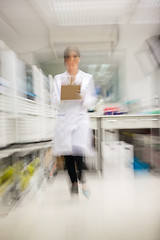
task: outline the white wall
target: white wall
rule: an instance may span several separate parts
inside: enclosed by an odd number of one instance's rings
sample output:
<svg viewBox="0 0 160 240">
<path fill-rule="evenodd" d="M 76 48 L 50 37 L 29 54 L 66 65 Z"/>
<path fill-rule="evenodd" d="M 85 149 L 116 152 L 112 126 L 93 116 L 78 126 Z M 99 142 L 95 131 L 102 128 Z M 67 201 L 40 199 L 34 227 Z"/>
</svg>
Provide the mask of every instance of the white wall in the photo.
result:
<svg viewBox="0 0 160 240">
<path fill-rule="evenodd" d="M 64 65 L 63 60 L 61 62 L 53 64 L 54 63 L 48 64 L 41 64 L 41 67 L 44 72 L 48 75 L 51 74 L 53 77 L 57 74 L 59 74 L 65 71 L 65 69 Z"/>
<path fill-rule="evenodd" d="M 135 56 L 135 54 L 138 50 L 138 49 L 144 41 L 144 40 L 153 35 L 156 35 L 160 33 L 159 28 L 160 30 L 160 25 L 140 25 L 136 24 L 138 25 L 121 25 L 119 28 L 119 41 L 118 45 L 116 49 L 120 49 L 125 51 L 126 52 L 125 69 L 126 72 L 122 76 L 126 76 L 122 85 L 125 86 L 121 90 L 121 95 L 124 100 L 135 99 L 141 99 L 148 98 L 156 94 L 157 92 L 157 87 L 158 75 L 154 73 L 148 76 L 145 76 Z"/>
<path fill-rule="evenodd" d="M 26 53 L 24 54 L 18 54 L 18 57 L 26 63 L 28 63 L 30 65 L 37 65 L 35 66 L 40 67 L 40 65 L 33 53 Z"/>
</svg>

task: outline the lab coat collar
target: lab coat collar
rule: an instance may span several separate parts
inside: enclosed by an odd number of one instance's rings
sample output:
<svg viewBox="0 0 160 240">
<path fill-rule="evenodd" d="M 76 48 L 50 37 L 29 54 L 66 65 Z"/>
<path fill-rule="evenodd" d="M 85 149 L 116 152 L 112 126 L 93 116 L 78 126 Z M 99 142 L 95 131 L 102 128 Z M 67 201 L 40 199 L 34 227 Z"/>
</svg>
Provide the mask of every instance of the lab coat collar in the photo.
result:
<svg viewBox="0 0 160 240">
<path fill-rule="evenodd" d="M 79 82 L 80 84 L 79 77 L 81 70 L 78 69 L 78 71 L 75 78 L 75 84 L 79 84 Z M 65 71 L 65 74 L 68 79 L 69 79 L 70 74 L 69 73 L 68 71 Z"/>
<path fill-rule="evenodd" d="M 67 74 L 67 76 L 70 76 L 70 73 L 67 71 L 65 71 L 65 74 Z M 77 74 L 78 75 L 80 71 L 79 68 L 77 73 L 76 76 L 77 78 Z"/>
</svg>

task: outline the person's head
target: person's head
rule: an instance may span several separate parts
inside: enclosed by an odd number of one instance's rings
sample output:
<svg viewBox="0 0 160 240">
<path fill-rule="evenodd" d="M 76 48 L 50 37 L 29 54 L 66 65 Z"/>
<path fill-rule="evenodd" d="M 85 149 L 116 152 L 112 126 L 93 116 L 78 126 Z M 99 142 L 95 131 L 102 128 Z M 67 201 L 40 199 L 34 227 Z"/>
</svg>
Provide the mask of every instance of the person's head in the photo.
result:
<svg viewBox="0 0 160 240">
<path fill-rule="evenodd" d="M 64 52 L 64 62 L 66 67 L 69 72 L 73 72 L 77 71 L 80 59 L 80 52 L 78 48 L 74 46 L 70 46 L 72 47 L 67 47 Z"/>
</svg>

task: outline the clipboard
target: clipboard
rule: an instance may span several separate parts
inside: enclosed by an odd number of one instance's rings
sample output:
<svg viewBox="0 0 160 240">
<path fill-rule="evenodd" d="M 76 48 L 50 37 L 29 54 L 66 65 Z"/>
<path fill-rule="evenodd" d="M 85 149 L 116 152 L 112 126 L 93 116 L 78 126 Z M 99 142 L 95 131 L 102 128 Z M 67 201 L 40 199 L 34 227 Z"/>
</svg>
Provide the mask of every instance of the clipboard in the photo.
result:
<svg viewBox="0 0 160 240">
<path fill-rule="evenodd" d="M 76 100 L 81 99 L 81 97 L 79 93 L 76 92 L 80 92 L 81 86 L 82 85 L 61 85 L 61 100 Z"/>
</svg>

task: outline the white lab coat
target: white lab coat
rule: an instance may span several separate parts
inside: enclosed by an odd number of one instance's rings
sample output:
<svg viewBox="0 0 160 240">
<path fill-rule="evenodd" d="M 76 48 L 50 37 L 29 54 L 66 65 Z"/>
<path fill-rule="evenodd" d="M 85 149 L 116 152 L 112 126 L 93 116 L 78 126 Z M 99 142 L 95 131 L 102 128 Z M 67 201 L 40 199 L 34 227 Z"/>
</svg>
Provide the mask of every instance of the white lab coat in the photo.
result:
<svg viewBox="0 0 160 240">
<path fill-rule="evenodd" d="M 94 81 L 92 75 L 86 73 L 80 70 L 79 70 L 76 76 L 75 80 L 75 84 L 81 85 L 81 91 L 82 99 L 78 100 L 68 100 L 62 101 L 60 100 L 61 90 L 61 84 L 69 84 L 69 74 L 67 71 L 61 74 L 56 75 L 53 80 L 52 94 L 52 98 L 53 104 L 57 109 L 57 115 L 56 122 L 54 130 L 53 149 L 53 153 L 55 156 L 68 155 L 81 155 L 85 156 L 91 155 L 91 140 L 92 142 L 91 135 L 89 117 L 87 111 L 88 108 L 92 106 L 96 103 L 96 98 Z"/>
</svg>

